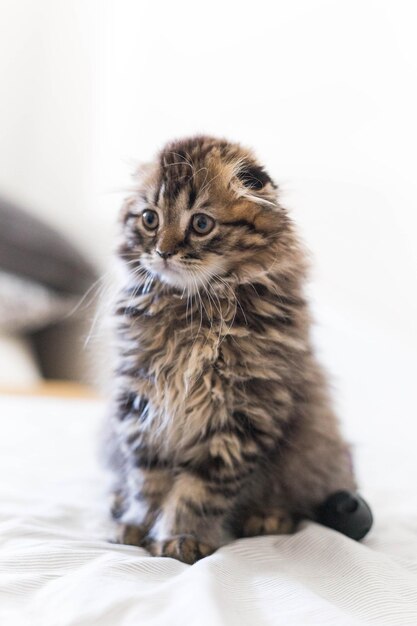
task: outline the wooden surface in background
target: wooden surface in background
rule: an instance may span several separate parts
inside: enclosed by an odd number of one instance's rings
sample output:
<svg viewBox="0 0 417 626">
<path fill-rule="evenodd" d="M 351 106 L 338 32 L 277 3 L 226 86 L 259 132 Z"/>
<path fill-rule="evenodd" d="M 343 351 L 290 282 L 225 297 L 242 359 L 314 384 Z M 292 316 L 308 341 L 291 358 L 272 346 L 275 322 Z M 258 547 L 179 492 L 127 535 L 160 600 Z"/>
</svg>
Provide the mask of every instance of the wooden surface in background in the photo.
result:
<svg viewBox="0 0 417 626">
<path fill-rule="evenodd" d="M 97 391 L 90 387 L 76 382 L 55 380 L 49 380 L 27 387 L 0 387 L 0 394 L 7 395 L 41 396 L 76 398 L 86 398 L 97 399 L 100 397 Z"/>
</svg>

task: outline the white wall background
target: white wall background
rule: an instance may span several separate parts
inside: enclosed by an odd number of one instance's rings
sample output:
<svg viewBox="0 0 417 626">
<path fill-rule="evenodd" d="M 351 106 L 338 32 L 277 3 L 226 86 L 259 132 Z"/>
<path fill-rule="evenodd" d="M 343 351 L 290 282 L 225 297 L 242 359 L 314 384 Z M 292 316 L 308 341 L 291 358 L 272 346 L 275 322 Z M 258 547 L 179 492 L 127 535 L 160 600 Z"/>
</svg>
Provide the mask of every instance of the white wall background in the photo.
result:
<svg viewBox="0 0 417 626">
<path fill-rule="evenodd" d="M 176 2 L 121 0 L 1 0 L 0 67 L 0 192 L 21 202 L 68 233 L 104 269 L 112 250 L 113 228 L 123 191 L 129 186 L 129 171 L 137 160 L 147 160 L 165 140 L 197 131 L 227 136 L 253 146 L 281 186 L 283 202 L 291 209 L 315 258 L 311 290 L 320 323 L 317 337 L 325 360 L 334 373 L 339 404 L 348 429 L 360 428 L 362 421 L 386 430 L 387 449 L 395 444 L 393 425 L 407 431 L 415 422 L 417 284 L 416 216 L 417 72 L 416 2 L 399 0 L 321 0 Z"/>
</svg>

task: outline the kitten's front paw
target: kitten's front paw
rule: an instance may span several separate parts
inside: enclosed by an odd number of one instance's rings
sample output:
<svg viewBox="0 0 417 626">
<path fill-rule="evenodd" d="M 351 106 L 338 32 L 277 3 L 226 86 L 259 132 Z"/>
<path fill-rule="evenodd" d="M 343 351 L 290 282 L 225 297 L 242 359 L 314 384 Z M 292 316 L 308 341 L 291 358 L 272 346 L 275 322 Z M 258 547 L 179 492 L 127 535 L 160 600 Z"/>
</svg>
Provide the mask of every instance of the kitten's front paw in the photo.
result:
<svg viewBox="0 0 417 626">
<path fill-rule="evenodd" d="M 243 536 L 248 537 L 263 535 L 286 534 L 293 533 L 295 527 L 295 523 L 291 515 L 283 509 L 275 509 L 266 515 L 252 515 L 248 517 L 243 526 Z"/>
<path fill-rule="evenodd" d="M 204 557 L 214 552 L 215 548 L 201 542 L 193 536 L 187 535 L 176 535 L 166 540 L 160 541 L 155 541 L 151 540 L 144 545 L 151 555 L 169 557 L 173 558 L 188 564 L 192 564 Z"/>
<path fill-rule="evenodd" d="M 143 526 L 136 526 L 129 524 L 121 524 L 118 526 L 117 533 L 116 542 L 122 544 L 126 545 L 130 545 L 140 547 L 143 545 L 144 539 L 146 535 L 147 529 Z"/>
</svg>

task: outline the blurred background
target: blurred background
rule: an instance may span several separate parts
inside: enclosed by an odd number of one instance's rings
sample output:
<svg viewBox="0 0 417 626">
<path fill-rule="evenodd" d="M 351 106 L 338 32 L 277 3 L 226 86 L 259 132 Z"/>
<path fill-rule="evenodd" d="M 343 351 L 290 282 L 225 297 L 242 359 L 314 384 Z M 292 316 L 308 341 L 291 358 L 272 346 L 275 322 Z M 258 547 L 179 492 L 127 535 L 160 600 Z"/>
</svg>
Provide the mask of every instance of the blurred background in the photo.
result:
<svg viewBox="0 0 417 626">
<path fill-rule="evenodd" d="M 0 69 L 0 386 L 30 384 L 44 377 L 104 384 L 102 340 L 94 328 L 95 308 L 111 267 L 118 209 L 131 184 L 130 173 L 138 162 L 145 161 L 168 139 L 200 132 L 224 136 L 253 147 L 281 188 L 282 202 L 290 209 L 312 254 L 313 270 L 309 288 L 317 322 L 314 340 L 332 376 L 336 400 L 348 430 L 363 420 L 387 431 L 387 446 L 395 445 L 391 426 L 414 424 L 414 385 L 417 368 L 417 274 L 416 219 L 417 72 L 416 7 L 413 1 L 321 0 L 178 2 L 123 0 L 1 0 Z"/>
</svg>

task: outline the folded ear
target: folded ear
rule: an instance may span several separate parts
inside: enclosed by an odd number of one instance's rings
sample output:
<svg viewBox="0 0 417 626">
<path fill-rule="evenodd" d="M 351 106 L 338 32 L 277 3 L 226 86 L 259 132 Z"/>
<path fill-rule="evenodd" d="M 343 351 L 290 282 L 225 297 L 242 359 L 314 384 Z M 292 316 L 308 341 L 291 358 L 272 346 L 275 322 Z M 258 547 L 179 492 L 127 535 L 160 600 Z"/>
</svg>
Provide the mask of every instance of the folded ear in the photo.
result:
<svg viewBox="0 0 417 626">
<path fill-rule="evenodd" d="M 246 188 L 256 190 L 262 190 L 267 184 L 271 184 L 274 189 L 276 186 L 263 167 L 254 163 L 244 163 L 237 172 L 237 177 Z"/>
</svg>

